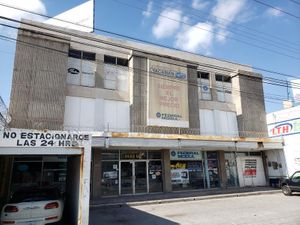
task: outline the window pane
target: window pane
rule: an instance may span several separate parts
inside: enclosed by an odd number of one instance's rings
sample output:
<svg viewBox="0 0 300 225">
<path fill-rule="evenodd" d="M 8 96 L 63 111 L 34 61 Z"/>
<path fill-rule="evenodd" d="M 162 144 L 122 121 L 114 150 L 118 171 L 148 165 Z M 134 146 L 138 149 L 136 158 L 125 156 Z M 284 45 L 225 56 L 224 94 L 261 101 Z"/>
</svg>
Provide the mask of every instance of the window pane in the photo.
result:
<svg viewBox="0 0 300 225">
<path fill-rule="evenodd" d="M 124 66 L 128 66 L 128 60 L 126 59 L 121 58 L 117 58 L 117 65 Z"/>
<path fill-rule="evenodd" d="M 76 58 L 82 59 L 81 58 L 81 51 L 70 49 L 69 52 L 69 57 Z"/>
<path fill-rule="evenodd" d="M 119 168 L 119 162 L 117 161 L 102 161 L 102 166 L 101 183 L 102 189 L 101 187 L 102 194 L 103 196 L 107 196 L 118 195 L 119 193 L 119 175 L 118 170 L 119 172 L 118 166 Z"/>
<path fill-rule="evenodd" d="M 148 164 L 149 170 L 148 168 L 149 176 L 149 191 L 150 193 L 157 192 L 162 192 L 162 165 L 161 161 L 149 161 L 149 166 Z"/>
<path fill-rule="evenodd" d="M 209 79 L 209 73 L 203 72 L 199 72 L 198 70 L 198 78 L 205 79 Z"/>
<path fill-rule="evenodd" d="M 116 64 L 116 57 L 109 56 L 105 55 L 104 58 L 104 63 L 112 64 Z"/>
<path fill-rule="evenodd" d="M 85 52 L 83 52 L 83 59 L 88 60 L 95 61 L 95 53 Z"/>
<path fill-rule="evenodd" d="M 216 74 L 215 79 L 216 77 L 216 81 L 223 81 L 223 76 L 221 75 Z"/>
</svg>

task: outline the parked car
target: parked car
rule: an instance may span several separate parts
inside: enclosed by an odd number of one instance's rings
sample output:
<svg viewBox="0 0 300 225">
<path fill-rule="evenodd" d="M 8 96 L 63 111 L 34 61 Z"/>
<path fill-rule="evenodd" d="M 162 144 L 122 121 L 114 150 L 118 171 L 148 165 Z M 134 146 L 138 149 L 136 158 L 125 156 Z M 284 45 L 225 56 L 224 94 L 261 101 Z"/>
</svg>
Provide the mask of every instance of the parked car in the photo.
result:
<svg viewBox="0 0 300 225">
<path fill-rule="evenodd" d="M 294 173 L 290 178 L 286 179 L 282 182 L 282 191 L 284 195 L 291 195 L 293 191 L 294 192 L 300 192 L 300 171 L 298 171 Z"/>
<path fill-rule="evenodd" d="M 8 224 L 36 225 L 40 225 L 56 223 L 62 220 L 63 211 L 64 205 L 63 200 L 61 199 L 59 190 L 57 188 L 49 187 L 36 187 L 32 188 L 20 189 L 14 192 L 8 204 L 4 205 L 1 214 L 1 225 Z"/>
</svg>

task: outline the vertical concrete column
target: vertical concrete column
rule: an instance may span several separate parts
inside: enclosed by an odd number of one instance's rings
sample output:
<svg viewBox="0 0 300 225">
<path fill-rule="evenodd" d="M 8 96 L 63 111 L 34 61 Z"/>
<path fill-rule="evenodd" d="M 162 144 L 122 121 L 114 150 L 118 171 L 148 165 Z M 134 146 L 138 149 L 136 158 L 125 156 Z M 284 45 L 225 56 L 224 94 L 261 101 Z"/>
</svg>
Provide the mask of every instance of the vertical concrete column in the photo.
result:
<svg viewBox="0 0 300 225">
<path fill-rule="evenodd" d="M 105 77 L 104 70 L 104 55 L 102 54 L 96 54 L 96 65 L 97 63 L 95 78 L 95 87 L 98 88 L 104 88 L 104 81 Z"/>
<path fill-rule="evenodd" d="M 237 117 L 238 123 L 238 127 L 240 132 L 240 136 L 245 137 L 267 137 L 266 113 L 265 110 L 264 96 L 262 78 L 261 74 L 245 71 L 240 70 L 232 77 L 232 89 L 237 90 L 235 94 L 233 91 L 233 100 L 236 106 Z"/>
<path fill-rule="evenodd" d="M 219 159 L 219 163 L 220 179 L 220 187 L 222 188 L 227 187 L 227 179 L 226 170 L 225 159 L 225 155 L 224 151 L 218 151 Z"/>
<path fill-rule="evenodd" d="M 199 98 L 198 93 L 197 78 L 197 67 L 193 66 L 188 66 L 187 68 L 188 78 L 188 97 L 189 117 L 189 127 L 194 130 L 193 134 L 200 134 L 200 128 L 199 109 Z"/>
<path fill-rule="evenodd" d="M 164 149 L 162 150 L 163 154 L 163 192 L 167 193 L 172 191 L 171 175 L 170 166 L 170 150 L 168 149 Z"/>
<path fill-rule="evenodd" d="M 92 154 L 93 159 L 92 178 L 92 198 L 94 199 L 101 196 L 101 176 L 102 172 L 101 171 L 102 167 L 101 162 L 101 150 L 99 149 L 93 149 Z"/>
<path fill-rule="evenodd" d="M 213 101 L 218 101 L 217 90 L 216 81 L 215 76 L 217 75 L 213 72 L 211 72 L 209 73 L 210 79 L 210 83 L 212 98 Z"/>
<path fill-rule="evenodd" d="M 140 132 L 144 131 L 147 121 L 147 74 L 148 76 L 147 69 L 148 71 L 147 64 L 147 58 L 132 55 L 130 62 L 129 60 L 129 65 L 133 68 L 131 73 L 130 84 L 130 117 L 131 131 L 136 131 Z"/>
</svg>

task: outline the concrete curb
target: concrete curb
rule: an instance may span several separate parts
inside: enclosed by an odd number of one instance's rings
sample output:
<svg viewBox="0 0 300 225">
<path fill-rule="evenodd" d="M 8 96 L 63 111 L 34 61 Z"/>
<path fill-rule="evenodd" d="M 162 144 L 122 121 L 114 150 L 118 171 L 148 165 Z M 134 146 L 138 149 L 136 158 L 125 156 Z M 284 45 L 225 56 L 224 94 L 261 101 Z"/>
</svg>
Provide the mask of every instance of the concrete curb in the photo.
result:
<svg viewBox="0 0 300 225">
<path fill-rule="evenodd" d="M 106 207 L 117 207 L 134 206 L 149 205 L 162 204 L 180 202 L 198 201 L 202 200 L 219 199 L 228 198 L 239 197 L 252 196 L 257 195 L 274 194 L 281 193 L 281 190 L 270 190 L 268 191 L 263 191 L 247 192 L 235 193 L 225 194 L 221 194 L 209 195 L 192 197 L 178 198 L 167 199 L 151 200 L 146 201 L 126 202 L 114 203 L 96 204 L 92 204 L 91 203 L 90 208 Z"/>
</svg>

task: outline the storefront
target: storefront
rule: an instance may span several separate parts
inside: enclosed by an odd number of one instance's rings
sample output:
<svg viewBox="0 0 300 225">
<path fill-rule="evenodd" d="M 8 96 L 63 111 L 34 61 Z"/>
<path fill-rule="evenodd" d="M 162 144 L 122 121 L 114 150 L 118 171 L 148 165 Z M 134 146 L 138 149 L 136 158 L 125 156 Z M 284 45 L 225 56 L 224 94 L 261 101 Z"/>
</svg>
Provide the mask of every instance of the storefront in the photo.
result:
<svg viewBox="0 0 300 225">
<path fill-rule="evenodd" d="M 142 150 L 138 151 L 120 150 L 105 150 L 100 152 L 101 162 L 101 195 L 104 196 L 127 195 L 162 192 L 163 183 L 162 176 L 162 153 L 159 151 L 154 151 Z"/>
</svg>

